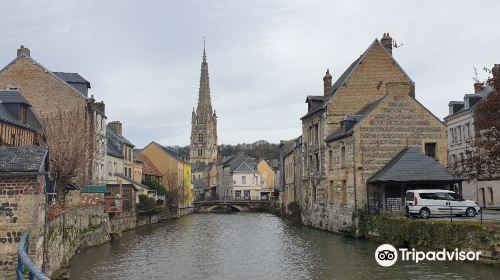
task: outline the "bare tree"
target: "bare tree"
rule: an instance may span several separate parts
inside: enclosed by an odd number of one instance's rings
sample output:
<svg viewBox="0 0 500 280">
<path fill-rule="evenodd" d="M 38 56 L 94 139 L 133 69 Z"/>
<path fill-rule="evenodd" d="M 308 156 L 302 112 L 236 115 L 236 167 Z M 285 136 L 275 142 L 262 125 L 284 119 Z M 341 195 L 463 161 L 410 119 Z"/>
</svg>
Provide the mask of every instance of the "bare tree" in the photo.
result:
<svg viewBox="0 0 500 280">
<path fill-rule="evenodd" d="M 80 185 L 87 183 L 91 180 L 93 161 L 97 155 L 103 142 L 102 139 L 96 139 L 97 136 L 92 125 L 84 112 L 79 110 L 65 111 L 59 109 L 56 113 L 43 115 L 41 119 L 44 127 L 44 133 L 49 150 L 50 170 L 56 174 L 55 183 L 59 201 L 64 201 L 64 187 L 69 183 Z"/>
<path fill-rule="evenodd" d="M 468 176 L 470 179 L 489 178 L 495 177 L 500 175 L 500 83 L 490 78 L 485 82 L 494 87 L 495 91 L 491 93 L 478 104 L 474 109 L 474 119 L 475 135 L 467 143 L 467 148 L 464 157 L 452 164 L 452 168 L 456 173 Z"/>
</svg>

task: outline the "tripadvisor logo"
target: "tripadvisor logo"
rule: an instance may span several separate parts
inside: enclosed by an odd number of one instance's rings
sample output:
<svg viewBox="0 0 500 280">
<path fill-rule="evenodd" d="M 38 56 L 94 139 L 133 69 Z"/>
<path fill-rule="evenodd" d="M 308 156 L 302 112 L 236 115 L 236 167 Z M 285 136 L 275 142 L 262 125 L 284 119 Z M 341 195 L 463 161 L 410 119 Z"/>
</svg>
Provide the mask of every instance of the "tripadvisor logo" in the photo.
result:
<svg viewBox="0 0 500 280">
<path fill-rule="evenodd" d="M 392 266 L 397 262 L 398 258 L 402 261 L 411 261 L 417 263 L 424 260 L 429 261 L 478 261 L 481 253 L 480 251 L 460 251 L 457 249 L 450 251 L 443 249 L 439 251 L 430 251 L 426 252 L 422 251 L 418 251 L 414 249 L 402 248 L 397 249 L 393 246 L 389 244 L 383 244 L 378 247 L 375 252 L 375 259 L 379 265 L 386 267 Z"/>
</svg>

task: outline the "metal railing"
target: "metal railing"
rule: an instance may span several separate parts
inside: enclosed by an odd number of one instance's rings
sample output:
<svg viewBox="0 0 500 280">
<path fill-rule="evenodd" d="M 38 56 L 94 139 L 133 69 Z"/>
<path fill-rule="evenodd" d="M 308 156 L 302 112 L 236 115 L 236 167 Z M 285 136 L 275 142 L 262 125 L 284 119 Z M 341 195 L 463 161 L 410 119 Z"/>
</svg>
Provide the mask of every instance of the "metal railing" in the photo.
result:
<svg viewBox="0 0 500 280">
<path fill-rule="evenodd" d="M 18 280 L 25 280 L 25 271 L 28 275 L 28 280 L 51 280 L 44 273 L 35 266 L 28 256 L 29 238 L 30 231 L 28 230 L 23 233 L 18 249 L 18 264 L 16 272 L 17 277 L 15 278 Z"/>
</svg>

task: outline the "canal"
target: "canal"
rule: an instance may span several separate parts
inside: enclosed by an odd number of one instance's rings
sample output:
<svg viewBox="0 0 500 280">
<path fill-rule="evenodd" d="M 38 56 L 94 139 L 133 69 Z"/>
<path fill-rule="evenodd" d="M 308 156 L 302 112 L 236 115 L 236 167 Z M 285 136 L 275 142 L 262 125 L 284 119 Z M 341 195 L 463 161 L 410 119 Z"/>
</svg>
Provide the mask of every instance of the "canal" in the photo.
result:
<svg viewBox="0 0 500 280">
<path fill-rule="evenodd" d="M 126 279 L 427 279 L 499 279 L 500 269 L 486 265 L 457 262 L 430 262 L 417 264 L 406 262 L 399 262 L 388 268 L 381 267 L 375 262 L 374 255 L 377 244 L 303 227 L 299 227 L 289 224 L 278 217 L 264 213 L 236 213 L 232 214 L 199 214 L 187 216 L 160 224 L 146 227 L 124 233 L 121 239 L 110 243 L 84 250 L 72 260 L 70 272 L 71 280 Z"/>
</svg>

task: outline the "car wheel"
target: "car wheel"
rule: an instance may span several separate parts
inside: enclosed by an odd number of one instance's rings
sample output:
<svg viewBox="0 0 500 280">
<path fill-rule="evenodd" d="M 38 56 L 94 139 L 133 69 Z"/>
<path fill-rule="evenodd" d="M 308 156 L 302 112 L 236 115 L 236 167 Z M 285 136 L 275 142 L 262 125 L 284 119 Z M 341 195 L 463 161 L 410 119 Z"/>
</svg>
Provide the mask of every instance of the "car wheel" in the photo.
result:
<svg viewBox="0 0 500 280">
<path fill-rule="evenodd" d="M 472 207 L 470 207 L 466 209 L 466 215 L 469 217 L 474 217 L 476 214 L 476 210 Z"/>
<path fill-rule="evenodd" d="M 427 208 L 422 208 L 419 212 L 421 218 L 425 219 L 429 218 L 430 214 L 430 210 Z"/>
</svg>

